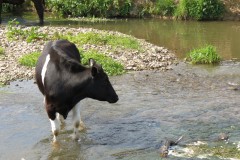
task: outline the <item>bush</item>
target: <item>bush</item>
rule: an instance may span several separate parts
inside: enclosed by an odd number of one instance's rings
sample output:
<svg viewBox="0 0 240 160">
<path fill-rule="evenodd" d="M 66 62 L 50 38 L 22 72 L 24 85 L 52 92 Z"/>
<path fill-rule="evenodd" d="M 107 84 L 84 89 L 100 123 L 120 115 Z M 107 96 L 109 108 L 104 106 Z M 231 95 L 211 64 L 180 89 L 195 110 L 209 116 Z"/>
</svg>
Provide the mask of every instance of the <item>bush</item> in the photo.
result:
<svg viewBox="0 0 240 160">
<path fill-rule="evenodd" d="M 83 1 L 73 0 L 69 1 L 63 0 L 57 0 L 59 1 L 53 0 L 49 0 L 48 2 L 47 0 L 47 5 L 50 9 L 64 17 L 68 16 L 77 17 L 83 17 L 81 16 L 88 17 L 108 17 L 125 16 L 129 15 L 131 6 L 132 6 L 132 0 L 113 0 L 115 1 L 109 0 L 81 0 Z"/>
<path fill-rule="evenodd" d="M 221 0 L 181 0 L 180 1 L 175 12 L 175 17 L 178 19 L 185 19 L 206 20 L 214 20 L 218 19 L 223 15 L 224 11 L 224 6 Z"/>
<path fill-rule="evenodd" d="M 208 45 L 202 48 L 196 49 L 187 54 L 187 60 L 194 64 L 208 64 L 219 63 L 220 61 L 220 57 L 217 53 L 216 51 L 216 47 L 215 47 L 211 45 Z"/>
<path fill-rule="evenodd" d="M 156 5 L 156 14 L 158 14 L 162 16 L 173 16 L 174 12 L 176 8 L 176 4 L 175 4 L 174 0 L 157 0 Z"/>
</svg>

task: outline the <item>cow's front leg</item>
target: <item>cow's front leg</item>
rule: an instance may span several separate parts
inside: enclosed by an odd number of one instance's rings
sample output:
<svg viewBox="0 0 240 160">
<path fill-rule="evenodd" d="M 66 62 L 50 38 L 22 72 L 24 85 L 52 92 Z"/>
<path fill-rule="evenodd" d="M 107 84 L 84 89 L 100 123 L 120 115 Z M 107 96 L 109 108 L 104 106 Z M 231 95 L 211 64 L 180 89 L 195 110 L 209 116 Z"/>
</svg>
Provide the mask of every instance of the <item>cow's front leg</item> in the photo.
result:
<svg viewBox="0 0 240 160">
<path fill-rule="evenodd" d="M 80 113 L 80 103 L 79 103 L 72 109 L 73 115 L 73 125 L 74 129 L 73 138 L 77 140 L 78 138 L 79 140 L 79 130 L 82 130 L 84 128 L 84 124 L 81 120 Z"/>
</svg>

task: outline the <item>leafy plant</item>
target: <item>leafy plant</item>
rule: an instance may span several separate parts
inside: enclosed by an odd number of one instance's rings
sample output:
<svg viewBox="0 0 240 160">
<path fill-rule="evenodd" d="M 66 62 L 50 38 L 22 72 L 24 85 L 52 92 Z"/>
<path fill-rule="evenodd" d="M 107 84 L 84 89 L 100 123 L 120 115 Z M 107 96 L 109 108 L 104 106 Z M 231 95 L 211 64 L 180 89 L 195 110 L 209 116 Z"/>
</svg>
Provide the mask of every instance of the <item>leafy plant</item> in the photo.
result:
<svg viewBox="0 0 240 160">
<path fill-rule="evenodd" d="M 215 20 L 221 17 L 224 11 L 224 6 L 222 2 L 223 1 L 217 0 L 180 0 L 180 1 L 175 12 L 175 17 L 178 19 L 186 19 L 205 20 Z"/>
<path fill-rule="evenodd" d="M 156 5 L 156 13 L 163 16 L 171 16 L 173 15 L 176 8 L 176 4 L 175 4 L 174 0 L 157 0 Z"/>
<path fill-rule="evenodd" d="M 187 60 L 194 64 L 208 64 L 219 63 L 221 58 L 220 57 L 217 53 L 215 47 L 211 45 L 208 45 L 202 48 L 196 49 L 187 54 Z"/>
<path fill-rule="evenodd" d="M 35 52 L 28 54 L 24 55 L 19 59 L 19 63 L 22 65 L 30 67 L 35 67 L 39 56 L 40 56 L 40 52 Z"/>
<path fill-rule="evenodd" d="M 72 17 L 83 17 L 81 16 L 88 17 L 108 17 L 125 16 L 129 14 L 130 13 L 130 9 L 132 5 L 132 0 L 124 0 L 126 1 L 120 0 L 113 0 L 115 1 L 109 0 L 81 0 L 83 1 L 73 0 L 69 1 L 61 0 L 55 1 L 57 0 L 48 0 L 47 3 L 48 7 L 52 10 L 60 15 L 60 16 L 67 17 L 71 16 Z"/>
<path fill-rule="evenodd" d="M 93 51 L 89 51 L 82 54 L 82 62 L 84 65 L 88 65 L 88 61 L 91 57 L 92 58 L 102 65 L 103 68 L 106 73 L 110 76 L 116 75 L 120 75 L 124 73 L 125 73 L 125 71 L 123 65 L 120 63 L 105 55 L 92 50 Z"/>
</svg>

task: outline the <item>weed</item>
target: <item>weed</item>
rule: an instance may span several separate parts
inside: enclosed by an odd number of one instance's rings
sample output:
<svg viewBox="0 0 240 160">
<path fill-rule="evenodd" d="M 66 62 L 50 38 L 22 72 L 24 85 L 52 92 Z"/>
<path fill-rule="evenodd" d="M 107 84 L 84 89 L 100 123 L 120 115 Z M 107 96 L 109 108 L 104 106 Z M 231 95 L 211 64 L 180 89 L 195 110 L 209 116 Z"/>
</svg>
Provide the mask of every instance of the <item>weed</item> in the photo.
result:
<svg viewBox="0 0 240 160">
<path fill-rule="evenodd" d="M 92 58 L 102 65 L 103 68 L 106 73 L 110 76 L 116 75 L 120 75 L 124 73 L 125 73 L 125 71 L 123 65 L 120 63 L 105 55 L 92 50 L 93 51 L 89 51 L 82 54 L 82 63 L 85 65 L 87 65 L 90 58 Z"/>
<path fill-rule="evenodd" d="M 19 63 L 22 65 L 30 67 L 35 67 L 39 56 L 40 56 L 40 52 L 35 52 L 28 54 L 24 55 L 19 59 Z"/>
<path fill-rule="evenodd" d="M 211 45 L 208 45 L 202 48 L 196 49 L 187 54 L 187 60 L 194 64 L 208 64 L 219 63 L 220 61 L 220 57 L 217 53 L 216 51 L 216 47 L 215 47 Z"/>
</svg>

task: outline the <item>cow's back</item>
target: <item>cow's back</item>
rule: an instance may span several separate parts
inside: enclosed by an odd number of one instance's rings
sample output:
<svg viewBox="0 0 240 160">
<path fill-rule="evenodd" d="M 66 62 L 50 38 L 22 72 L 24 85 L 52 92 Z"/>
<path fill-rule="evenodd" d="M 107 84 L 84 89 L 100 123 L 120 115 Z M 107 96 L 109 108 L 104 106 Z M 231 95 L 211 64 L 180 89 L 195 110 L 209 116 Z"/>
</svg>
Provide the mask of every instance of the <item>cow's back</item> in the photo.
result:
<svg viewBox="0 0 240 160">
<path fill-rule="evenodd" d="M 76 46 L 72 43 L 66 40 L 59 40 L 55 41 L 51 41 L 47 43 L 44 47 L 43 51 L 37 62 L 36 69 L 36 80 L 40 91 L 45 95 L 44 84 L 43 85 L 44 78 L 42 78 L 42 72 L 44 65 L 45 64 L 47 55 L 50 55 L 50 61 L 47 63 L 55 63 L 56 65 L 60 65 L 56 63 L 60 63 L 59 61 L 59 57 L 63 56 L 64 57 L 68 57 L 77 61 L 80 62 L 81 60 L 79 52 Z"/>
</svg>

